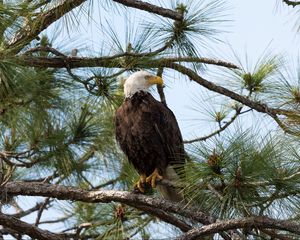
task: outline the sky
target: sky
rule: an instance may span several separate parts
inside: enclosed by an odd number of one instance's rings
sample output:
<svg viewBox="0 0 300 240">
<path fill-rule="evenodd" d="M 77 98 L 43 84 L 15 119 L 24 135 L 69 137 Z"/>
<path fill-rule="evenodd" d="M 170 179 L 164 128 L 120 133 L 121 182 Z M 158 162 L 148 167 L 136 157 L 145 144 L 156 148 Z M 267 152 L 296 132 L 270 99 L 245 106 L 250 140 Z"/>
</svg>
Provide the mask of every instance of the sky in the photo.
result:
<svg viewBox="0 0 300 240">
<path fill-rule="evenodd" d="M 220 36 L 223 43 L 213 44 L 213 48 L 208 51 L 206 57 L 212 57 L 237 63 L 236 59 L 232 56 L 234 51 L 243 61 L 247 57 L 253 66 L 265 51 L 282 55 L 290 61 L 291 65 L 296 63 L 300 47 L 300 33 L 297 33 L 295 25 L 297 19 L 293 14 L 292 8 L 282 4 L 274 0 L 253 0 L 249 1 L 245 0 L 230 0 L 229 5 L 228 18 L 232 20 L 225 30 L 228 31 Z M 174 81 L 171 87 L 166 89 L 167 98 L 169 105 L 176 115 L 185 138 L 190 139 L 197 136 L 202 136 L 216 128 L 215 124 L 207 126 L 207 117 L 202 115 L 203 109 L 201 105 L 205 105 L 205 101 L 209 100 L 205 93 L 203 95 L 203 88 L 196 84 L 188 81 Z M 257 126 L 257 121 L 262 121 L 257 119 L 255 115 L 248 114 L 246 121 L 249 127 L 253 125 Z M 209 80 L 214 81 L 214 76 L 211 76 L 209 70 L 203 75 Z M 270 125 L 273 122 L 269 119 L 264 119 L 260 124 Z M 199 135 L 199 128 L 204 129 Z M 222 85 L 226 87 L 226 83 L 223 81 Z"/>
<path fill-rule="evenodd" d="M 233 57 L 233 52 L 242 60 L 249 59 L 250 64 L 254 65 L 264 52 L 275 54 L 280 54 L 295 64 L 299 51 L 300 32 L 297 33 L 295 25 L 297 21 L 294 9 L 285 5 L 278 0 L 227 0 L 224 20 L 230 20 L 220 24 L 219 28 L 224 32 L 218 35 L 220 42 L 206 41 L 207 49 L 203 49 L 199 41 L 199 48 L 203 57 L 209 57 L 237 63 L 237 59 Z M 104 10 L 96 1 L 93 1 L 93 9 L 86 18 L 88 11 L 82 11 L 79 15 L 75 14 L 79 22 L 79 26 L 70 29 L 62 28 L 62 31 L 56 31 L 62 27 L 60 21 L 46 32 L 51 35 L 55 31 L 59 36 L 55 42 L 58 47 L 62 47 L 68 49 L 79 48 L 79 56 L 84 56 L 90 54 L 97 56 L 101 55 L 100 49 L 103 47 L 103 40 L 108 38 L 108 34 L 103 27 L 109 25 L 114 31 L 125 47 L 127 43 L 125 37 L 129 18 L 131 25 L 137 26 L 142 22 L 153 19 L 153 15 L 140 10 L 119 8 L 111 10 L 112 6 L 108 4 Z M 208 105 L 208 102 L 214 94 L 210 93 L 197 84 L 188 80 L 184 77 L 177 74 L 175 75 L 165 71 L 164 79 L 166 83 L 165 92 L 167 99 L 167 103 L 176 116 L 185 139 L 190 139 L 197 136 L 201 136 L 211 132 L 218 126 L 214 123 L 210 122 L 205 109 Z M 203 74 L 208 80 L 219 83 L 226 87 L 226 80 L 219 80 L 220 76 L 216 77 L 215 71 L 219 71 L 223 68 L 208 68 Z M 251 121 L 260 121 L 248 115 L 247 123 L 251 128 Z M 161 2 L 166 6 L 168 1 L 152 0 L 147 2 L 156 3 Z M 263 119 L 262 124 L 271 125 L 269 119 Z M 105 40 L 104 43 L 105 48 L 110 46 L 109 42 Z M 70 18 L 66 18 L 62 21 L 71 23 Z M 216 108 L 220 108 L 219 103 L 215 103 Z M 154 90 L 152 91 L 155 96 L 158 97 Z"/>
<path fill-rule="evenodd" d="M 235 61 L 232 55 L 232 51 L 236 52 L 239 56 L 243 57 L 247 53 L 248 58 L 254 63 L 262 54 L 267 47 L 274 53 L 282 54 L 289 59 L 295 62 L 299 54 L 300 44 L 300 32 L 297 33 L 295 25 L 297 19 L 293 14 L 293 9 L 285 5 L 279 4 L 277 0 L 229 0 L 228 19 L 232 20 L 226 29 L 226 33 L 221 34 L 220 38 L 224 43 L 213 44 L 211 49 L 203 57 L 214 57 L 229 61 Z M 171 75 L 167 77 L 167 86 L 165 90 L 168 105 L 176 115 L 184 137 L 185 139 L 189 139 L 195 136 L 201 136 L 213 130 L 214 126 L 205 124 L 207 119 L 201 112 L 202 106 L 208 98 L 202 87 L 176 75 L 174 80 Z M 102 17 L 105 11 L 95 9 L 88 24 L 84 17 L 81 18 L 80 27 L 68 34 L 66 30 L 58 33 L 55 32 L 55 26 L 48 29 L 47 34 L 61 34 L 55 44 L 67 48 L 71 46 L 79 49 L 79 56 L 88 51 L 98 52 L 101 45 L 99 39 L 103 38 L 99 22 L 106 23 Z M 112 19 L 110 23 L 121 36 L 124 32 L 124 23 L 121 16 Z M 29 196 L 28 198 L 21 200 L 23 208 L 29 208 L 31 205 Z M 257 124 L 255 116 L 248 116 L 247 121 L 249 126 Z M 49 218 L 53 217 L 56 213 L 50 212 L 46 212 L 45 216 Z M 210 73 L 204 73 L 204 76 L 214 81 Z M 35 216 L 30 216 L 25 220 L 34 221 Z M 140 14 L 139 10 L 135 11 L 135 17 L 139 18 Z M 262 124 L 273 124 L 268 119 Z M 48 226 L 42 226 L 52 230 L 59 230 Z"/>
</svg>

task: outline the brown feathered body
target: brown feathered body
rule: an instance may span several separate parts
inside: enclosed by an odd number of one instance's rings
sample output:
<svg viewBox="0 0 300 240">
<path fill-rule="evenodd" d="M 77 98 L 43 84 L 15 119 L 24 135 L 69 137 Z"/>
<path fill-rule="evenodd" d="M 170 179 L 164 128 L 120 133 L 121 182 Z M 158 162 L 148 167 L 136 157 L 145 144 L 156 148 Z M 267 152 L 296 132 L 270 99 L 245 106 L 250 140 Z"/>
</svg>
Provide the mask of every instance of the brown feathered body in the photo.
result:
<svg viewBox="0 0 300 240">
<path fill-rule="evenodd" d="M 179 166 L 183 164 L 185 160 L 185 157 L 182 136 L 176 119 L 172 111 L 166 106 L 154 98 L 149 92 L 140 91 L 135 93 L 132 97 L 126 99 L 116 112 L 115 118 L 116 132 L 116 138 L 121 148 L 127 156 L 129 160 L 140 174 L 145 174 L 148 176 L 157 168 L 162 175 L 169 180 L 168 166 Z"/>
</svg>

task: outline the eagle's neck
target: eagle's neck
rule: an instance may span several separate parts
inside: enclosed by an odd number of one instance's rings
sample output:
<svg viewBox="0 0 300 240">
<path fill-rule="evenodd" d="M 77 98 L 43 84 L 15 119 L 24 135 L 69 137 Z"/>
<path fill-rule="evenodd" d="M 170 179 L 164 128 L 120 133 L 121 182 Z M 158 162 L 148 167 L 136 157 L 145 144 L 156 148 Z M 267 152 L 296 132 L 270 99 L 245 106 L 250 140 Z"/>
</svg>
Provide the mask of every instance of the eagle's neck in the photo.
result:
<svg viewBox="0 0 300 240">
<path fill-rule="evenodd" d="M 129 92 L 127 95 L 125 91 L 125 99 L 129 99 L 134 97 L 133 96 L 141 95 L 141 96 L 149 94 L 149 93 L 148 89 L 143 89 L 139 90 L 136 91 L 130 92 Z"/>
<path fill-rule="evenodd" d="M 143 102 L 144 100 L 150 98 L 148 97 L 153 98 L 153 97 L 149 92 L 145 91 L 139 91 L 135 93 L 132 96 L 128 97 L 126 97 L 124 101 L 129 101 L 133 103 L 139 102 Z"/>
<path fill-rule="evenodd" d="M 139 91 L 148 92 L 149 90 L 149 88 L 143 84 L 140 84 L 136 82 L 130 82 L 132 81 L 127 82 L 127 80 L 124 85 L 124 90 L 125 98 L 129 98 L 133 96 L 136 93 L 141 92 Z"/>
</svg>

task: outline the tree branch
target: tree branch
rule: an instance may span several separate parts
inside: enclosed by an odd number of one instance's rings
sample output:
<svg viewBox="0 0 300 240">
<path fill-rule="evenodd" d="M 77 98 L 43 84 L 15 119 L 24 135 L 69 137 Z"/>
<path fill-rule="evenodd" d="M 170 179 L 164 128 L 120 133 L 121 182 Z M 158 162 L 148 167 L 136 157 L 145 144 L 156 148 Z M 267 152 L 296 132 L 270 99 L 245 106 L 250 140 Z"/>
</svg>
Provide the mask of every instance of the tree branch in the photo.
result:
<svg viewBox="0 0 300 240">
<path fill-rule="evenodd" d="M 131 193 L 123 191 L 106 190 L 100 191 L 88 191 L 72 187 L 68 187 L 43 183 L 10 182 L 8 182 L 5 187 L 0 188 L 0 193 L 3 194 L 14 195 L 41 196 L 55 198 L 61 200 L 70 200 L 94 203 L 98 202 L 105 203 L 113 201 L 120 202 L 141 210 L 150 212 L 154 215 L 159 217 L 166 216 L 162 220 L 176 225 L 175 226 L 182 225 L 181 230 L 187 230 L 190 226 L 181 221 L 176 223 L 174 222 L 175 218 L 172 218 L 171 221 L 166 221 L 167 217 L 171 216 L 170 213 L 174 213 L 201 223 L 205 225 L 210 224 L 201 228 L 192 230 L 182 237 L 195 237 L 203 235 L 211 234 L 232 229 L 256 226 L 257 227 L 284 230 L 294 233 L 300 234 L 300 225 L 290 221 L 278 220 L 265 217 L 258 217 L 246 218 L 238 220 L 232 220 L 215 223 L 216 218 L 201 211 L 197 208 L 193 207 L 188 207 L 185 205 L 168 201 L 163 199 L 149 197 L 139 194 Z"/>
<path fill-rule="evenodd" d="M 165 95 L 163 90 L 163 86 L 157 85 L 157 90 L 159 94 L 161 102 L 166 106 L 167 106 Z M 158 68 L 157 73 L 156 75 L 160 77 L 162 77 L 163 72 L 163 68 Z"/>
<path fill-rule="evenodd" d="M 199 141 L 204 141 L 222 132 L 223 131 L 232 124 L 241 112 L 242 108 L 240 108 L 236 110 L 236 112 L 232 118 L 217 130 L 205 136 L 197 138 L 190 140 L 185 140 L 184 143 L 187 144 L 193 143 Z"/>
<path fill-rule="evenodd" d="M 65 0 L 63 3 L 53 8 L 46 12 L 39 15 L 34 19 L 34 23 L 33 25 L 29 23 L 28 25 L 27 25 L 14 35 L 12 39 L 8 42 L 8 46 L 9 48 L 13 48 L 15 53 L 18 53 L 24 46 L 30 42 L 44 30 L 54 22 L 66 14 L 86 1 L 87 0 Z"/>
<path fill-rule="evenodd" d="M 192 227 L 186 223 L 182 221 L 177 217 L 167 213 L 167 212 L 164 211 L 156 208 L 140 205 L 138 208 L 159 218 L 165 222 L 177 227 L 183 232 L 186 232 L 192 229 Z"/>
<path fill-rule="evenodd" d="M 174 20 L 180 21 L 183 19 L 183 15 L 178 12 L 174 11 L 173 10 L 160 7 L 146 2 L 135 0 L 113 0 L 111 1 L 117 2 L 129 7 L 135 8 L 160 15 L 164 17 L 173 19 Z"/>
<path fill-rule="evenodd" d="M 39 229 L 39 228 L 31 224 L 26 223 L 16 218 L 10 217 L 0 212 L 0 225 L 16 231 L 20 233 L 25 234 L 35 239 L 46 240 L 62 240 L 67 239 L 63 236 L 58 234 L 55 234 L 46 230 Z"/>
<path fill-rule="evenodd" d="M 15 59 L 18 64 L 25 66 L 38 67 L 45 68 L 49 67 L 56 68 L 67 68 L 96 67 L 119 68 L 125 68 L 123 58 L 126 57 L 142 58 L 141 60 L 147 57 L 152 56 L 162 51 L 166 48 L 167 44 L 165 46 L 152 52 L 138 53 L 133 53 L 127 52 L 111 56 L 95 57 L 77 57 L 63 56 L 58 50 L 51 48 L 51 52 L 60 53 L 59 56 L 51 57 L 41 57 L 24 55 L 16 57 Z M 239 67 L 232 63 L 221 60 L 211 59 L 207 58 L 185 57 L 170 57 L 168 58 L 163 58 L 151 59 L 151 62 L 139 63 L 144 61 L 138 61 L 131 67 L 138 68 L 151 68 L 155 67 L 157 68 L 167 66 L 174 62 L 192 62 L 201 63 L 225 67 L 229 68 L 238 69 Z M 36 51 L 36 48 L 27 51 L 29 52 Z"/>
<path fill-rule="evenodd" d="M 198 228 L 191 230 L 185 234 L 177 238 L 177 240 L 189 240 L 196 239 L 202 236 L 208 235 L 232 229 L 245 228 L 267 228 L 288 231 L 293 233 L 300 234 L 300 225 L 294 222 L 282 220 L 277 220 L 261 216 L 257 216 L 259 217 L 254 217 L 238 219 L 234 220 L 228 220 L 222 221 L 208 225 Z"/>
<path fill-rule="evenodd" d="M 284 240 L 296 240 L 293 238 L 287 237 L 287 236 L 276 233 L 275 230 L 261 229 L 262 232 L 268 235 L 273 239 Z"/>
<path fill-rule="evenodd" d="M 300 5 L 300 1 L 294 1 L 286 0 L 282 0 L 283 2 L 290 6 L 296 7 L 294 6 Z"/>
<path fill-rule="evenodd" d="M 41 196 L 55 198 L 61 200 L 73 200 L 93 203 L 98 202 L 107 203 L 112 201 L 116 201 L 140 209 L 140 206 L 156 208 L 163 211 L 175 213 L 199 222 L 203 224 L 209 224 L 217 220 L 212 216 L 203 212 L 197 208 L 191 207 L 186 207 L 186 205 L 169 201 L 159 198 L 148 197 L 141 194 L 137 194 L 123 191 L 108 190 L 88 191 L 73 187 L 67 187 L 59 185 L 53 185 L 45 183 L 30 183 L 17 181 L 15 182 L 9 182 L 4 186 L 0 188 L 0 194 L 4 195 L 14 195 Z"/>
<path fill-rule="evenodd" d="M 40 222 L 40 220 L 42 216 L 43 211 L 48 207 L 46 206 L 50 203 L 50 199 L 51 198 L 47 197 L 39 209 L 39 211 L 38 211 L 35 223 L 35 226 L 38 226 Z"/>
<path fill-rule="evenodd" d="M 9 215 L 11 217 L 17 218 L 21 218 L 30 214 L 34 212 L 39 210 L 43 204 L 41 201 L 40 203 L 38 203 L 33 207 L 29 209 L 13 214 Z"/>
<path fill-rule="evenodd" d="M 168 57 L 166 58 L 161 60 L 162 63 L 179 62 L 185 62 L 198 63 L 202 63 L 212 65 L 220 66 L 233 69 L 240 69 L 240 67 L 235 64 L 221 60 L 208 58 L 200 57 Z"/>
<path fill-rule="evenodd" d="M 221 86 L 216 85 L 213 83 L 203 78 L 197 74 L 197 73 L 190 69 L 186 67 L 176 63 L 170 63 L 164 67 L 167 67 L 173 69 L 187 76 L 192 80 L 196 82 L 202 86 L 212 91 L 219 93 L 239 102 L 259 112 L 265 113 L 271 116 L 272 117 L 276 115 L 277 114 L 281 114 L 288 115 L 295 114 L 294 112 L 287 110 L 271 108 L 266 105 L 266 104 L 251 100 L 245 96 L 240 95 L 228 89 Z"/>
</svg>

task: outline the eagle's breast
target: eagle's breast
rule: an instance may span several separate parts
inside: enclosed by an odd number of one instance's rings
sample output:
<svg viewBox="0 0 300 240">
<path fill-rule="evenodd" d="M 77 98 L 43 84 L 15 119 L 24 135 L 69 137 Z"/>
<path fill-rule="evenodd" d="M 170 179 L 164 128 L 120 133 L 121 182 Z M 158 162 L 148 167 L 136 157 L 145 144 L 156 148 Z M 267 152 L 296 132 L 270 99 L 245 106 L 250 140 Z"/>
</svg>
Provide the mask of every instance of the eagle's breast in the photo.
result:
<svg viewBox="0 0 300 240">
<path fill-rule="evenodd" d="M 184 156 L 182 139 L 176 119 L 172 111 L 160 102 L 154 99 L 150 93 L 139 91 L 131 97 L 126 99 L 116 112 L 115 118 L 116 132 L 116 139 L 122 149 L 127 156 L 129 161 L 133 164 L 140 174 L 145 173 L 148 177 L 157 167 L 162 174 L 170 162 L 184 162 Z"/>
</svg>

